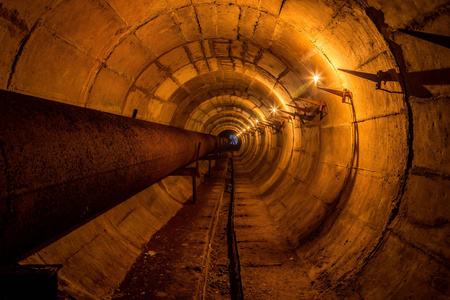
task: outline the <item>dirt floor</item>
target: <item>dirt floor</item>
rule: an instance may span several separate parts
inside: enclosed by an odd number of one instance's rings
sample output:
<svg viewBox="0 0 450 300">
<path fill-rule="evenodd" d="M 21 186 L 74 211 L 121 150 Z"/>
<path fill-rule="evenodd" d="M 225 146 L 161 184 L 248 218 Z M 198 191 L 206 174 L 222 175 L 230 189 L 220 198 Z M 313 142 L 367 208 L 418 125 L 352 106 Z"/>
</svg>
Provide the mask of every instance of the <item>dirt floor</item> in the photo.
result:
<svg viewBox="0 0 450 300">
<path fill-rule="evenodd" d="M 314 292 L 310 279 L 294 251 L 290 249 L 286 239 L 281 236 L 276 224 L 270 219 L 265 205 L 259 197 L 257 188 L 245 172 L 245 167 L 235 161 L 235 231 L 237 239 L 244 299 L 320 299 L 319 293 Z"/>
<path fill-rule="evenodd" d="M 124 280 L 114 293 L 112 299 L 209 299 L 235 299 L 230 282 L 230 267 L 228 217 L 231 192 L 230 187 L 231 167 L 223 160 L 214 170 L 211 178 L 207 178 L 198 187 L 196 204 L 186 204 L 147 244 Z M 245 172 L 245 168 L 237 160 L 235 164 L 234 220 L 234 228 L 240 266 L 240 276 L 243 294 L 241 299 L 336 299 L 332 294 L 325 297 L 314 288 L 313 284 L 295 253 L 289 246 L 269 216 L 265 205 L 259 197 L 257 188 Z"/>
<path fill-rule="evenodd" d="M 207 178 L 197 187 L 197 201 L 193 204 L 187 204 L 162 228 L 154 235 L 148 244 L 144 246 L 142 252 L 112 297 L 114 299 L 191 299 L 203 293 L 205 283 L 210 251 L 210 242 L 216 228 L 225 186 L 226 161 L 222 161 L 218 167 L 214 168 L 211 178 Z"/>
</svg>

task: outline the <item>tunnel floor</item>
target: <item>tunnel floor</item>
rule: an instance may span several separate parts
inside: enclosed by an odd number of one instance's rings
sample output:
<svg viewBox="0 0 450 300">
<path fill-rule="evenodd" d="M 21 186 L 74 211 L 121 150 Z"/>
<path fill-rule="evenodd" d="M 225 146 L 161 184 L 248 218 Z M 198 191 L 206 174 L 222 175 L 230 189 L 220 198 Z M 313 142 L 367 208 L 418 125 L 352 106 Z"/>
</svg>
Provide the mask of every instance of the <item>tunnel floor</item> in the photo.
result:
<svg viewBox="0 0 450 300">
<path fill-rule="evenodd" d="M 277 225 L 271 219 L 264 203 L 259 196 L 257 186 L 250 180 L 250 176 L 245 172 L 246 168 L 238 160 L 235 164 L 235 187 L 236 191 L 235 198 L 235 229 L 239 255 L 243 292 L 245 299 L 317 299 L 306 272 L 296 254 L 281 235 Z"/>
<path fill-rule="evenodd" d="M 231 194 L 230 183 L 231 173 L 230 158 L 219 161 L 210 178 L 206 177 L 197 190 L 197 201 L 193 204 L 187 204 L 162 228 L 153 236 L 113 295 L 112 299 L 199 299 L 204 295 L 206 299 L 236 299 L 235 290 L 240 288 L 235 287 L 231 277 L 236 276 L 230 269 L 230 238 L 228 226 Z M 234 191 L 233 212 L 234 230 L 240 276 L 237 274 L 241 288 L 237 299 L 320 299 L 325 293 L 328 299 L 338 298 L 330 291 L 321 291 L 314 287 L 305 267 L 280 233 L 278 227 L 270 218 L 266 206 L 259 196 L 258 187 L 252 182 L 244 164 L 234 158 Z"/>
</svg>

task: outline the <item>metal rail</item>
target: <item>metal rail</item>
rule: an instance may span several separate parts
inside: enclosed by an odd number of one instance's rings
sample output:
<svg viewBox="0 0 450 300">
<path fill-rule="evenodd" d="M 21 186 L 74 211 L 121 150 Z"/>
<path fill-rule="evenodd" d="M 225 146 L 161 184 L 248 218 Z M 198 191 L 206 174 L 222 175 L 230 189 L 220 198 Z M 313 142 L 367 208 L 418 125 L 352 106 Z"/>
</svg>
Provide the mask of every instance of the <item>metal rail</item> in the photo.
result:
<svg viewBox="0 0 450 300">
<path fill-rule="evenodd" d="M 235 195 L 234 169 L 233 158 L 231 154 L 230 162 L 231 168 L 231 182 L 230 180 L 231 189 L 229 190 L 230 194 L 229 210 L 228 217 L 227 232 L 228 254 L 229 259 L 230 263 L 229 267 L 230 289 L 230 293 L 231 299 L 236 300 L 240 300 L 244 299 L 240 274 L 240 266 L 238 250 L 235 232 L 234 227 L 234 193 Z"/>
</svg>

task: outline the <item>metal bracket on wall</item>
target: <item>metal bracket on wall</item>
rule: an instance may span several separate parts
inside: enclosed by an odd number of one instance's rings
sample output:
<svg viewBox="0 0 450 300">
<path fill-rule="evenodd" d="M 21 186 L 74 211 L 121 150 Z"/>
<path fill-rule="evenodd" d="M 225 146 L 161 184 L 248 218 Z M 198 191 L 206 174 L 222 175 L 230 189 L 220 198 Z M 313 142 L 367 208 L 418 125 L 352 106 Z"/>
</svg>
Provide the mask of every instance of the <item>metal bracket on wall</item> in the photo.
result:
<svg viewBox="0 0 450 300">
<path fill-rule="evenodd" d="M 311 113 L 311 110 L 307 107 L 301 107 L 296 105 L 286 104 L 289 106 L 295 109 L 297 110 L 295 111 L 300 111 L 304 113 Z"/>
<path fill-rule="evenodd" d="M 261 124 L 257 126 L 256 129 L 261 135 L 265 134 L 265 130 L 264 129 L 265 125 Z"/>
<path fill-rule="evenodd" d="M 284 128 L 284 125 L 285 121 L 281 119 L 276 118 L 273 118 L 269 119 L 264 120 L 266 121 L 261 122 L 262 124 L 271 128 L 275 131 L 278 132 L 283 128 Z"/>
<path fill-rule="evenodd" d="M 285 119 L 284 117 L 282 118 L 283 117 L 278 118 L 276 117 L 272 117 L 270 120 L 275 127 L 280 128 L 278 129 L 284 128 Z"/>
<path fill-rule="evenodd" d="M 292 100 L 297 101 L 301 101 L 305 102 L 318 106 L 318 108 L 316 111 L 316 112 L 318 111 L 320 115 L 320 120 L 322 120 L 324 116 L 325 106 L 326 108 L 326 102 L 324 101 L 318 100 L 314 100 L 298 97 Z"/>
<path fill-rule="evenodd" d="M 324 101 L 314 100 L 303 98 L 298 97 L 292 100 L 297 101 L 302 101 L 319 106 L 319 108 L 318 108 L 320 112 L 324 112 L 323 111 L 326 106 L 326 102 Z"/>
<path fill-rule="evenodd" d="M 283 110 L 279 109 L 281 110 L 277 110 L 285 114 L 288 114 L 290 117 L 289 116 L 288 121 L 291 119 L 291 115 L 295 120 L 295 117 L 300 117 L 300 118 L 305 115 L 300 114 L 297 112 L 290 112 Z"/>
<path fill-rule="evenodd" d="M 335 95 L 342 97 L 342 103 L 349 103 L 351 102 L 346 102 L 346 98 L 347 99 L 353 100 L 353 95 L 351 91 L 347 89 L 342 90 L 329 89 L 320 87 L 316 87 L 319 89 Z"/>
</svg>

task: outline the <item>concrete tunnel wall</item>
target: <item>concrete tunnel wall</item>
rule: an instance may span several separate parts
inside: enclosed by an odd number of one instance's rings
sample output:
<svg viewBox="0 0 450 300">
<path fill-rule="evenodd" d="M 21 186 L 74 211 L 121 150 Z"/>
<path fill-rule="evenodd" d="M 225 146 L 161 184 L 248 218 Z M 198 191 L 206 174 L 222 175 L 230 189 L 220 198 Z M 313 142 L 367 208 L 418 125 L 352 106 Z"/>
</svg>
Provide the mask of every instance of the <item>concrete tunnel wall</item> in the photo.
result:
<svg viewBox="0 0 450 300">
<path fill-rule="evenodd" d="M 180 1 L 52 0 L 32 1 L 2 0 L 0 8 L 0 88 L 71 104 L 127 116 L 137 109 L 137 118 L 214 134 L 229 129 L 239 132 L 259 120 L 270 118 L 273 106 L 291 112 L 294 97 L 325 100 L 327 105 L 325 117 L 303 122 L 297 119 L 287 122 L 279 133 L 265 128 L 265 134 L 241 135 L 243 146 L 238 153 L 262 195 L 270 213 L 308 270 L 312 281 L 342 295 L 357 293 L 365 299 L 400 298 L 444 298 L 448 295 L 449 221 L 449 160 L 448 49 L 401 33 L 397 29 L 411 29 L 449 36 L 449 7 L 447 1 L 298 1 L 290 0 L 214 1 L 206 0 Z M 146 241 L 174 215 L 191 193 L 189 179 L 168 177 L 26 259 L 22 263 L 63 263 L 60 275 L 63 290 L 76 297 L 99 298 L 109 295 L 123 278 Z M 389 82 L 382 88 L 391 91 L 375 90 L 375 83 L 337 70 L 339 68 L 371 73 L 393 69 L 400 74 L 400 82 Z M 320 73 L 319 86 L 353 91 L 353 100 L 343 104 L 339 97 L 317 89 L 311 78 Z M 316 108 L 300 101 L 299 106 Z"/>
</svg>

